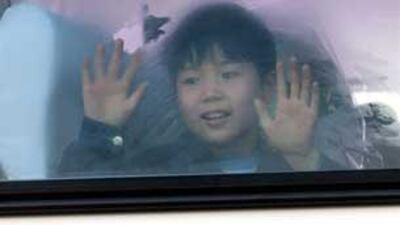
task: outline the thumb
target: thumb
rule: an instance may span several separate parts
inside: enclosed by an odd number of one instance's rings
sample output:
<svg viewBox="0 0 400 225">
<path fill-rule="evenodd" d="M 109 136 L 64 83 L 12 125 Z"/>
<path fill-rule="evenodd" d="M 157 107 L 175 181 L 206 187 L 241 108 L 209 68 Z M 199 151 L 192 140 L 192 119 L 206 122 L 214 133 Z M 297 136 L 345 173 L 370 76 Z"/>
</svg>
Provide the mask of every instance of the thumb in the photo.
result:
<svg viewBox="0 0 400 225">
<path fill-rule="evenodd" d="M 268 111 L 266 104 L 262 101 L 260 99 L 256 98 L 254 101 L 255 108 L 258 115 L 261 127 L 265 130 L 263 131 L 267 131 L 267 129 L 271 123 L 272 121 L 272 119 Z"/>
<path fill-rule="evenodd" d="M 127 100 L 128 104 L 128 107 L 129 111 L 133 111 L 141 99 L 146 88 L 148 84 L 147 82 L 144 82 L 139 85 L 139 86 L 131 95 Z"/>
</svg>

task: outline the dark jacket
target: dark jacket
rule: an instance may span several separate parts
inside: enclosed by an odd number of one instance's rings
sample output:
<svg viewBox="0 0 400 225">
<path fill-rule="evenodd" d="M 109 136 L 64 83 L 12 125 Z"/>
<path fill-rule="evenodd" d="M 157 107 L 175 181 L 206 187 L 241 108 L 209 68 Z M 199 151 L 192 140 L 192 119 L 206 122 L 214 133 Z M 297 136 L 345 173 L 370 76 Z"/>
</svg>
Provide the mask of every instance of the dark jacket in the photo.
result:
<svg viewBox="0 0 400 225">
<path fill-rule="evenodd" d="M 201 143 L 195 140 L 187 141 L 191 136 L 182 137 L 183 142 L 178 142 L 155 148 L 145 149 L 136 149 L 129 146 L 125 146 L 120 139 L 118 144 L 116 144 L 114 138 L 119 136 L 123 139 L 121 131 L 95 121 L 85 118 L 83 122 L 81 132 L 77 141 L 71 143 L 64 152 L 59 165 L 57 173 L 59 177 L 93 177 L 137 175 L 174 175 L 191 174 L 219 174 L 223 173 L 220 163 L 220 159 L 215 158 L 213 154 Z M 265 144 L 260 144 L 254 152 L 257 168 L 255 172 L 288 172 L 293 171 L 281 154 L 268 150 Z M 328 158 L 321 156 L 318 170 L 335 170 L 346 169 Z"/>
</svg>

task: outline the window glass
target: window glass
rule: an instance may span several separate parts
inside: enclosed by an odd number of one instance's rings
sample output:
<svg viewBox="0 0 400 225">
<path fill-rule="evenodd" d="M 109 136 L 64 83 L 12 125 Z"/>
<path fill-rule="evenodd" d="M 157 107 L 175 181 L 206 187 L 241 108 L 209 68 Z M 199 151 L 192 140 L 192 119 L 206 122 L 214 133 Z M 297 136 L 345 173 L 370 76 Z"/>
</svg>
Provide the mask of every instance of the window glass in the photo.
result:
<svg viewBox="0 0 400 225">
<path fill-rule="evenodd" d="M 265 1 L 245 0 L 218 1 L 188 0 L 118 0 L 77 1 L 48 0 L 17 0 L 13 1 L 0 1 L 4 12 L 0 22 L 0 154 L 1 176 L 3 180 L 19 180 L 123 176 L 215 174 L 229 174 L 384 169 L 400 167 L 400 126 L 398 120 L 400 113 L 400 44 L 399 2 L 392 0 L 377 1 L 367 0 L 290 1 L 286 0 Z"/>
</svg>

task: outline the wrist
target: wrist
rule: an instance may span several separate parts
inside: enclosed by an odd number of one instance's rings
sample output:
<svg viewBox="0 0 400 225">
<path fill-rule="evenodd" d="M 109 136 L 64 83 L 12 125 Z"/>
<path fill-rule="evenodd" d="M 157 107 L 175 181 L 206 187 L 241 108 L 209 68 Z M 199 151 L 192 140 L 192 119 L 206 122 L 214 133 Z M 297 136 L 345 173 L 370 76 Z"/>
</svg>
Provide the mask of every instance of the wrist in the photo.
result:
<svg viewBox="0 0 400 225">
<path fill-rule="evenodd" d="M 99 116 L 87 115 L 85 113 L 85 118 L 96 122 L 101 123 L 110 127 L 112 127 L 116 129 L 120 129 L 123 125 L 124 120 L 120 120 L 116 118 L 107 118 L 103 116 Z"/>
<path fill-rule="evenodd" d="M 83 120 L 81 129 L 79 137 L 80 142 L 92 147 L 96 149 L 101 149 L 105 150 L 110 153 L 121 153 L 124 147 L 124 139 L 122 129 L 114 127 L 109 125 L 87 117 L 86 116 Z"/>
<path fill-rule="evenodd" d="M 282 155 L 292 168 L 293 170 L 298 171 L 313 171 L 318 169 L 319 165 L 320 158 L 320 154 L 319 151 L 313 148 L 309 148 L 307 151 L 297 152 L 282 152 Z"/>
</svg>

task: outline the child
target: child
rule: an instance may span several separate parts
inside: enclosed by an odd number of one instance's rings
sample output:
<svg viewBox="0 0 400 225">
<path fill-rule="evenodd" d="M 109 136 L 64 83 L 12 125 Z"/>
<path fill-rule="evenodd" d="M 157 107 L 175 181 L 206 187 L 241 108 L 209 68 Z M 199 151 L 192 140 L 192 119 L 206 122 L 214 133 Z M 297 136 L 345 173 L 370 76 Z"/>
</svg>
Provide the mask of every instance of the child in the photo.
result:
<svg viewBox="0 0 400 225">
<path fill-rule="evenodd" d="M 94 63 L 95 70 L 94 77 L 90 77 L 87 61 L 82 68 L 85 115 L 80 139 L 66 150 L 60 169 L 61 175 L 97 175 L 114 174 L 125 175 L 151 173 L 163 174 L 210 173 L 243 173 L 302 170 L 324 170 L 339 169 L 343 167 L 323 156 L 312 144 L 313 130 L 319 114 L 320 94 L 319 85 L 312 81 L 311 70 L 307 64 L 299 68 L 295 58 L 290 61 L 290 85 L 286 85 L 283 63 L 278 61 L 273 36 L 263 23 L 241 7 L 231 4 L 217 4 L 200 8 L 186 17 L 164 44 L 163 58 L 173 81 L 180 113 L 187 130 L 186 135 L 173 145 L 148 150 L 141 154 L 135 154 L 135 146 L 125 146 L 121 129 L 138 104 L 145 91 L 146 83 L 141 84 L 131 95 L 127 94 L 131 82 L 140 63 L 140 52 L 134 54 L 132 63 L 123 74 L 118 74 L 123 42 L 118 40 L 108 68 L 103 68 L 104 48 L 99 46 Z"/>
</svg>

